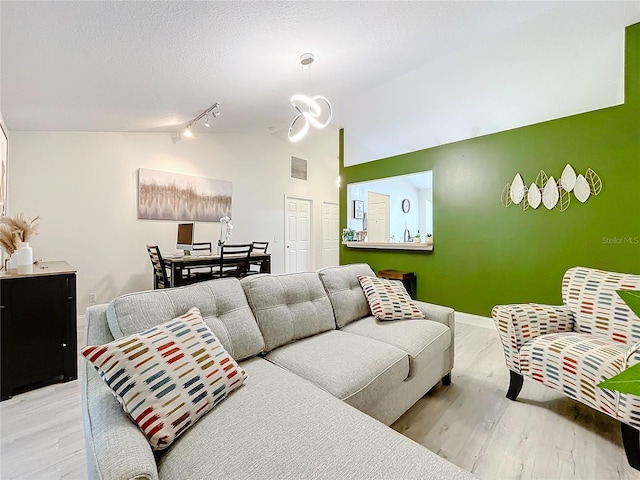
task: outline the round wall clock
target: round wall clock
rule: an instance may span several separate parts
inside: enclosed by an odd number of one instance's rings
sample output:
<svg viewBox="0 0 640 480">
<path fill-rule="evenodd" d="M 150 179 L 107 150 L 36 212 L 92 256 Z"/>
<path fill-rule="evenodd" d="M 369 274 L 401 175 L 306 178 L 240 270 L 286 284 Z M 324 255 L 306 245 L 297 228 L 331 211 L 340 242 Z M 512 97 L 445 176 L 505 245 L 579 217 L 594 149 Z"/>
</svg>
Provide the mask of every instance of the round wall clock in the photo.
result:
<svg viewBox="0 0 640 480">
<path fill-rule="evenodd" d="M 409 199 L 403 199 L 402 204 L 402 210 L 404 213 L 408 213 L 410 209 L 410 203 Z"/>
</svg>

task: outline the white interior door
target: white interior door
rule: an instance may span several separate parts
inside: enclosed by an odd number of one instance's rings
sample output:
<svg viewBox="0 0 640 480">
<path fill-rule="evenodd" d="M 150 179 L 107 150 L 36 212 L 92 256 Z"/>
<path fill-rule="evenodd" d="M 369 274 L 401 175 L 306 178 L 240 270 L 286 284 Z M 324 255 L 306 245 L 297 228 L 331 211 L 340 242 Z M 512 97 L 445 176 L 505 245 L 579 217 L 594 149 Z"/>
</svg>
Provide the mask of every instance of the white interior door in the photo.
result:
<svg viewBox="0 0 640 480">
<path fill-rule="evenodd" d="M 331 202 L 323 202 L 322 207 L 322 267 L 339 265 L 339 246 L 340 242 L 339 219 L 339 205 Z"/>
<path fill-rule="evenodd" d="M 287 197 L 285 199 L 285 272 L 290 273 L 308 271 L 312 269 L 311 263 L 312 253 L 311 230 L 311 223 L 312 201 L 307 199 Z"/>
<path fill-rule="evenodd" d="M 368 196 L 368 223 L 367 240 L 373 242 L 389 242 L 390 221 L 389 217 L 390 211 L 390 196 L 384 195 L 373 192 L 367 192 Z"/>
</svg>

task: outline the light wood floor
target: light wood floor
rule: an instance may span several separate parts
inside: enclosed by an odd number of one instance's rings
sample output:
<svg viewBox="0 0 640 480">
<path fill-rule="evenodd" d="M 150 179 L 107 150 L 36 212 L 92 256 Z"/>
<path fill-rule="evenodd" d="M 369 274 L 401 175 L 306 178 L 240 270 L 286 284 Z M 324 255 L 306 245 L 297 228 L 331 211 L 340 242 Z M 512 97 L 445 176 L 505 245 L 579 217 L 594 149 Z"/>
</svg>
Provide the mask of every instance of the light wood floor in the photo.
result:
<svg viewBox="0 0 640 480">
<path fill-rule="evenodd" d="M 480 327 L 458 324 L 456 336 L 456 360 L 452 385 L 445 387 L 440 385 L 419 401 L 394 424 L 393 428 L 484 480 L 532 479 L 640 479 L 640 473 L 628 467 L 621 443 L 618 423 L 609 417 L 577 403 L 541 385 L 527 379 L 517 402 L 511 402 L 504 397 L 509 380 L 497 332 Z M 1 480 L 18 479 L 86 479 L 86 470 L 80 402 L 80 386 L 78 381 L 55 385 L 19 395 L 0 404 L 0 476 Z"/>
<path fill-rule="evenodd" d="M 525 378 L 524 385 L 516 403 L 505 398 L 509 377 L 498 335 L 495 330 L 458 323 L 456 335 L 456 354 L 451 386 L 446 387 L 439 385 L 428 395 L 424 397 L 393 424 L 393 428 L 459 466 L 483 479 L 591 479 L 595 480 L 616 479 L 640 479 L 640 473 L 628 466 L 621 441 L 619 423 L 610 417 L 572 400 L 539 383 Z"/>
</svg>

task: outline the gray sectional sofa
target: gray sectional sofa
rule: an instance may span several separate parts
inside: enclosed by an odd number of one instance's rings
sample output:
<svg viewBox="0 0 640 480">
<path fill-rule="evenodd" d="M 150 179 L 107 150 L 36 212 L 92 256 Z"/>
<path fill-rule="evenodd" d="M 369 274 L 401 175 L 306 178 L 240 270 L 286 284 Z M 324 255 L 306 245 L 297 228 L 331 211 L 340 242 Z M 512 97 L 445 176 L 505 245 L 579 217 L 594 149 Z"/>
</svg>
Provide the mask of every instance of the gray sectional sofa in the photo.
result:
<svg viewBox="0 0 640 480">
<path fill-rule="evenodd" d="M 212 280 L 182 288 L 135 293 L 118 297 L 109 304 L 90 307 L 85 316 L 87 345 L 101 344 L 144 330 L 180 315 L 195 306 L 231 356 L 246 370 L 248 377 L 243 386 L 199 420 L 166 451 L 154 454 L 142 432 L 131 422 L 93 368 L 86 362 L 83 371 L 83 413 L 89 478 L 108 479 L 227 479 L 406 478 L 461 479 L 474 477 L 386 426 L 393 422 L 441 379 L 447 380 L 453 365 L 453 309 L 417 302 L 427 319 L 379 322 L 372 317 L 356 275 L 375 275 L 367 264 L 355 264 L 306 273 L 252 276 L 239 281 L 235 279 Z"/>
</svg>

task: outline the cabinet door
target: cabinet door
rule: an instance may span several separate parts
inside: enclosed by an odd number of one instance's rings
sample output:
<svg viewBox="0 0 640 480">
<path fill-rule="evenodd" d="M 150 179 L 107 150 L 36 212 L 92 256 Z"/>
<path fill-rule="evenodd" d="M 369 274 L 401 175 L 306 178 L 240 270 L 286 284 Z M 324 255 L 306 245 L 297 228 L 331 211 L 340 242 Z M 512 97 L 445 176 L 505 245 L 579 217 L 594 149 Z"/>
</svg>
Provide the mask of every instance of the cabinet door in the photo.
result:
<svg viewBox="0 0 640 480">
<path fill-rule="evenodd" d="M 68 298 L 65 276 L 44 276 L 42 277 L 19 278 L 2 281 L 2 366 L 3 386 L 9 385 L 11 392 L 2 392 L 10 395 L 28 385 L 62 378 L 64 372 L 65 344 L 65 337 L 67 333 L 67 324 L 65 320 Z"/>
</svg>

